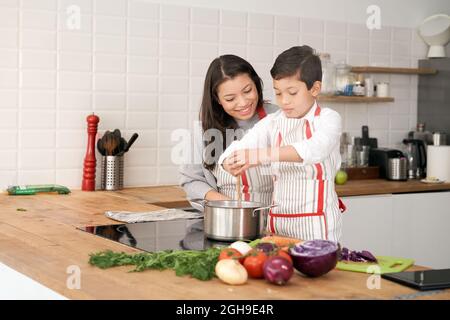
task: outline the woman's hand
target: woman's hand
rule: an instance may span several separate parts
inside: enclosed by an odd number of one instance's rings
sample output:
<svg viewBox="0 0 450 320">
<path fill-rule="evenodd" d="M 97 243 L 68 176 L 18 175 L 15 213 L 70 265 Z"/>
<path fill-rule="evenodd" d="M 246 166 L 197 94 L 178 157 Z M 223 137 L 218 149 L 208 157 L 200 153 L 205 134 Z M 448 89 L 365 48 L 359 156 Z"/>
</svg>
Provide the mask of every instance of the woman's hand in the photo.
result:
<svg viewBox="0 0 450 320">
<path fill-rule="evenodd" d="M 223 164 L 223 168 L 228 172 L 234 176 L 237 176 L 241 174 L 246 170 L 252 167 L 255 167 L 270 161 L 270 149 L 246 149 L 234 151 L 231 155 L 224 160 Z"/>
</svg>

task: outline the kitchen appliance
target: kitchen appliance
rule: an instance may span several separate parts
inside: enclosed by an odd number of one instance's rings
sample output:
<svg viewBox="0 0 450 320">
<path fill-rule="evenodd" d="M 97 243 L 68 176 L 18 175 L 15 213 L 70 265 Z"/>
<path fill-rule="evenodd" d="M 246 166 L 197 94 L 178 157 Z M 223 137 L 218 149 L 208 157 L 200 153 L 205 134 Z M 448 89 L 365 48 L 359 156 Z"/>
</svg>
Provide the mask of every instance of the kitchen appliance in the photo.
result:
<svg viewBox="0 0 450 320">
<path fill-rule="evenodd" d="M 404 157 L 401 157 L 397 158 L 392 158 L 388 159 L 388 163 L 387 178 L 388 180 L 401 181 L 406 181 L 408 176 L 407 173 L 407 169 L 408 163 L 406 158 Z"/>
<path fill-rule="evenodd" d="M 406 158 L 402 151 L 396 149 L 384 148 L 374 148 L 370 150 L 369 157 L 369 166 L 379 166 L 379 172 L 380 178 L 383 178 L 391 180 L 397 180 L 395 177 L 401 177 L 398 180 L 404 180 L 401 165 L 400 163 L 397 169 L 392 169 L 392 172 L 389 171 L 389 159 L 397 159 Z M 392 162 L 391 166 L 394 164 Z"/>
<path fill-rule="evenodd" d="M 408 179 L 422 179 L 425 175 L 427 163 L 426 156 L 426 149 L 425 144 L 423 140 L 413 139 L 404 139 L 403 143 L 405 146 L 405 153 L 408 160 Z"/>
<path fill-rule="evenodd" d="M 204 231 L 207 238 L 223 241 L 246 240 L 251 240 L 256 238 L 263 234 L 266 226 L 267 216 L 264 211 L 274 206 L 267 206 L 261 203 L 257 202 L 230 200 L 220 201 L 197 200 L 190 200 L 191 204 L 199 210 L 204 212 Z"/>
<path fill-rule="evenodd" d="M 229 246 L 230 242 L 223 242 L 210 239 L 206 237 L 203 230 L 204 219 L 176 219 L 178 220 L 156 221 L 150 222 L 130 223 L 111 225 L 89 226 L 77 228 L 78 229 L 106 239 L 148 252 L 154 252 L 164 250 L 202 250 L 215 247 Z M 189 210 L 196 211 L 195 209 L 189 208 L 182 210 Z"/>
<path fill-rule="evenodd" d="M 426 124 L 422 122 L 418 122 L 416 126 L 416 131 L 411 131 L 407 134 L 409 139 L 414 139 L 423 140 L 426 145 L 431 144 L 433 143 L 433 139 L 432 134 L 430 131 L 426 130 Z"/>
<path fill-rule="evenodd" d="M 428 58 L 441 58 L 446 57 L 445 47 L 450 39 L 450 17 L 446 14 L 438 14 L 429 17 L 425 19 L 419 27 L 419 33 L 423 40 L 429 45 Z"/>
<path fill-rule="evenodd" d="M 429 145 L 427 151 L 427 178 L 436 178 L 441 181 L 445 181 L 450 182 L 450 146 L 435 146 Z"/>
<path fill-rule="evenodd" d="M 373 138 L 369 137 L 369 130 L 368 126 L 364 125 L 363 127 L 362 125 L 362 137 L 356 137 L 355 140 L 356 150 L 361 150 L 361 146 L 368 146 L 372 149 L 373 148 L 378 148 L 377 138 Z"/>
<path fill-rule="evenodd" d="M 347 261 L 339 261 L 336 267 L 337 269 L 345 271 L 349 271 L 367 273 L 372 273 L 381 274 L 399 272 L 403 271 L 410 267 L 414 264 L 414 260 L 410 259 L 394 257 L 386 256 L 376 256 L 378 263 L 366 263 Z"/>
</svg>

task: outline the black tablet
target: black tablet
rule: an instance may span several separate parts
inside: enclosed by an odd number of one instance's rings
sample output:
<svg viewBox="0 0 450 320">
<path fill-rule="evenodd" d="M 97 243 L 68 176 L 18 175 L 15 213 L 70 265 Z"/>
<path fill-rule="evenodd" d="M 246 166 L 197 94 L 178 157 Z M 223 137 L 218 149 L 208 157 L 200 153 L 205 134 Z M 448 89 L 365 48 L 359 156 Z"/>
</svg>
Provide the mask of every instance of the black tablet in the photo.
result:
<svg viewBox="0 0 450 320">
<path fill-rule="evenodd" d="M 382 274 L 382 278 L 415 288 L 421 290 L 432 290 L 450 288 L 450 269 L 441 269 L 437 270 L 433 270 L 417 271 L 408 272 L 390 273 Z"/>
</svg>

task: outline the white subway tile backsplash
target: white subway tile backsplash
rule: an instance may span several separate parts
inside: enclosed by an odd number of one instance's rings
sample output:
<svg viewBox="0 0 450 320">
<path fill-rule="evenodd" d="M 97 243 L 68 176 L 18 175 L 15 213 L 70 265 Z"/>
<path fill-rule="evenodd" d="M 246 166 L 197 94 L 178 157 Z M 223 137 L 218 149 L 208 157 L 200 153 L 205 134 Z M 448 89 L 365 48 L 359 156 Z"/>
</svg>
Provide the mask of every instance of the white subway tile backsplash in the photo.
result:
<svg viewBox="0 0 450 320">
<path fill-rule="evenodd" d="M 56 179 L 54 183 L 66 186 L 70 188 L 75 188 L 79 189 L 81 185 L 83 171 L 82 167 L 77 169 L 63 169 L 55 170 L 56 175 Z M 98 183 L 100 180 L 100 173 L 98 170 L 96 173 L 96 179 Z"/>
<path fill-rule="evenodd" d="M 114 36 L 103 36 L 99 35 L 94 38 L 94 52 L 106 53 L 121 54 L 125 54 L 127 45 L 127 40 L 125 36 L 118 37 Z"/>
<path fill-rule="evenodd" d="M 133 37 L 129 37 L 128 42 L 128 54 L 133 55 L 155 56 L 159 55 L 158 54 L 158 40 L 156 39 L 142 38 Z"/>
<path fill-rule="evenodd" d="M 99 92 L 94 94 L 94 106 L 95 110 L 116 111 L 124 111 L 126 107 L 126 95 L 121 93 L 105 92 Z M 112 91 L 114 90 L 109 90 Z"/>
<path fill-rule="evenodd" d="M 121 18 L 102 16 L 96 16 L 94 19 L 94 33 L 99 34 L 119 36 L 125 36 L 127 31 L 127 21 L 125 18 Z"/>
<path fill-rule="evenodd" d="M 14 48 L 14 49 L 18 47 L 18 30 L 16 29 L 0 29 L 0 48 Z"/>
<path fill-rule="evenodd" d="M 127 11 L 128 1 L 126 0 L 113 0 L 115 1 L 107 0 L 96 0 L 94 6 L 94 12 L 101 15 L 121 16 L 125 16 L 127 15 Z"/>
<path fill-rule="evenodd" d="M 392 45 L 392 55 L 395 56 L 408 56 L 408 58 L 411 54 L 411 43 L 409 42 L 393 42 Z"/>
<path fill-rule="evenodd" d="M 140 167 L 155 166 L 157 163 L 157 158 L 159 151 L 158 149 L 137 148 L 134 145 L 132 150 L 130 147 L 130 152 L 127 153 L 125 161 L 127 166 L 132 167 Z"/>
<path fill-rule="evenodd" d="M 53 52 L 41 51 L 21 50 L 21 65 L 20 63 L 21 68 L 32 69 L 56 69 L 56 54 Z"/>
<path fill-rule="evenodd" d="M 92 112 L 84 111 L 70 111 L 62 110 L 58 113 L 57 122 L 57 129 L 61 130 L 61 129 L 65 130 L 70 129 L 86 129 L 87 124 L 86 123 L 86 117 Z"/>
<path fill-rule="evenodd" d="M 328 38 L 328 36 L 345 37 L 347 36 L 347 24 L 343 22 L 331 21 L 326 21 L 325 24 L 325 34 Z"/>
<path fill-rule="evenodd" d="M 277 31 L 276 33 L 275 31 L 274 43 L 275 45 L 287 48 L 294 46 L 299 45 L 299 38 L 298 33 L 290 32 L 281 32 Z"/>
<path fill-rule="evenodd" d="M 54 111 L 49 111 L 43 110 L 37 111 L 27 110 L 23 110 L 20 114 L 20 129 L 55 129 L 55 119 L 56 115 Z"/>
<path fill-rule="evenodd" d="M 158 115 L 159 115 L 158 121 L 159 123 L 159 129 L 179 129 L 188 128 L 188 120 L 189 118 L 187 112 L 167 112 L 163 109 L 161 113 L 161 110 Z"/>
<path fill-rule="evenodd" d="M 18 107 L 18 95 L 16 90 L 0 90 L 0 109 L 14 109 Z"/>
<path fill-rule="evenodd" d="M 304 35 L 306 34 L 302 35 L 302 38 L 300 43 L 303 45 L 307 45 L 311 47 L 317 51 L 323 51 L 324 49 L 324 40 L 321 36 L 317 35 Z M 333 56 L 333 60 L 335 61 L 334 58 Z"/>
<path fill-rule="evenodd" d="M 144 0 L 131 0 L 129 6 L 129 16 L 133 18 L 148 19 L 156 20 L 159 19 L 159 11 L 160 9 L 158 4 L 154 3 L 149 3 Z"/>
<path fill-rule="evenodd" d="M 129 20 L 129 30 L 128 34 L 131 36 L 140 36 L 145 37 L 158 38 L 159 34 L 159 23 L 155 21 L 143 20 L 139 20 L 131 19 L 133 20 Z"/>
<path fill-rule="evenodd" d="M 390 56 L 388 55 L 375 55 L 371 54 L 369 57 L 369 64 L 372 66 L 391 66 L 390 60 Z"/>
<path fill-rule="evenodd" d="M 167 95 L 160 95 L 160 106 L 159 110 L 162 112 L 167 112 L 165 111 L 174 112 L 185 112 L 189 110 L 188 95 L 186 94 L 171 94 Z"/>
<path fill-rule="evenodd" d="M 352 53 L 352 54 L 357 53 L 364 54 L 368 54 L 369 52 L 369 43 L 368 39 L 349 38 L 348 43 L 348 51 Z"/>
<path fill-rule="evenodd" d="M 210 61 L 217 57 L 218 53 L 218 46 L 217 44 L 197 43 L 193 43 L 190 47 L 190 57 L 193 59 L 206 59 Z"/>
<path fill-rule="evenodd" d="M 93 48 L 92 41 L 92 36 L 90 35 L 81 34 L 65 32 L 61 32 L 58 36 L 59 37 L 58 44 L 61 51 L 66 51 L 71 53 L 74 52 L 84 52 L 91 53 Z"/>
<path fill-rule="evenodd" d="M 383 41 L 373 40 L 370 43 L 371 51 L 370 49 L 371 54 L 378 55 L 389 55 L 391 51 L 391 43 L 387 41 Z"/>
<path fill-rule="evenodd" d="M 391 61 L 392 61 L 391 65 L 395 65 L 396 67 L 400 67 L 407 68 L 412 67 L 411 64 L 411 60 L 410 58 L 406 56 L 400 57 L 393 56 L 392 58 L 391 56 Z"/>
<path fill-rule="evenodd" d="M 17 120 L 18 114 L 17 110 L 1 110 L 0 125 L 0 129 L 17 129 Z"/>
<path fill-rule="evenodd" d="M 115 74 L 96 74 L 94 77 L 94 90 L 97 91 L 107 91 L 118 92 L 125 91 L 126 87 L 126 79 L 125 75 Z"/>
<path fill-rule="evenodd" d="M 186 78 L 189 74 L 189 64 L 188 60 L 171 59 L 167 59 L 163 57 L 163 58 L 160 59 L 160 74 L 166 76 L 176 75 L 177 76 L 186 76 Z"/>
<path fill-rule="evenodd" d="M 394 27 L 392 33 L 392 40 L 395 42 L 410 42 L 412 39 L 412 32 L 410 28 L 404 28 Z"/>
<path fill-rule="evenodd" d="M 204 24 L 213 25 L 217 26 L 219 23 L 219 12 L 217 9 L 201 8 L 192 8 L 191 11 L 191 23 L 196 24 Z"/>
<path fill-rule="evenodd" d="M 0 170 L 0 190 L 5 190 L 9 187 L 7 186 L 16 185 L 17 185 L 16 171 L 9 170 L 7 171 Z"/>
<path fill-rule="evenodd" d="M 187 78 L 173 77 L 169 77 L 161 76 L 160 79 L 160 88 L 159 92 L 163 94 L 165 93 L 168 94 L 180 94 L 185 93 L 188 91 L 189 85 L 189 79 Z"/>
<path fill-rule="evenodd" d="M 29 10 L 21 10 L 21 27 L 28 29 L 33 29 L 54 30 L 56 27 L 57 16 L 56 12 L 43 11 Z"/>
<path fill-rule="evenodd" d="M 191 34 L 190 39 L 194 41 L 213 42 L 217 42 L 219 38 L 219 31 L 217 27 L 204 25 L 191 25 Z"/>
<path fill-rule="evenodd" d="M 56 169 L 73 169 L 82 168 L 83 166 L 84 155 L 85 153 L 85 149 L 77 149 L 67 150 L 63 149 L 65 150 L 58 150 L 56 153 L 56 166 L 55 164 Z"/>
<path fill-rule="evenodd" d="M 368 117 L 368 125 L 371 130 L 374 129 L 376 130 L 389 129 L 389 116 L 385 115 L 374 115 Z M 372 130 L 371 135 L 373 135 L 373 131 Z"/>
<path fill-rule="evenodd" d="M 232 54 L 237 55 L 244 58 L 245 59 L 247 55 L 247 48 L 245 45 L 231 44 L 222 44 L 222 42 L 219 46 L 219 55 L 228 54 Z"/>
<path fill-rule="evenodd" d="M 265 14 L 251 13 L 248 16 L 248 27 L 251 29 L 262 29 L 273 30 L 274 26 L 274 16 Z"/>
<path fill-rule="evenodd" d="M 173 166 L 169 167 L 159 167 L 158 174 L 158 184 L 161 185 L 170 185 L 175 183 L 176 185 L 180 179 L 180 175 L 178 170 L 178 166 Z"/>
<path fill-rule="evenodd" d="M 20 130 L 20 144 L 21 148 L 28 149 L 42 149 L 40 148 L 46 149 L 55 148 L 55 137 L 56 135 L 54 130 Z"/>
<path fill-rule="evenodd" d="M 191 60 L 190 63 L 190 75 L 198 77 L 199 76 L 204 77 L 211 62 L 210 60 Z"/>
<path fill-rule="evenodd" d="M 13 50 L 8 49 L 0 51 L 0 68 L 17 68 L 18 66 L 18 50 Z"/>
<path fill-rule="evenodd" d="M 63 91 L 59 91 L 58 96 L 58 100 L 57 104 L 59 109 L 72 110 L 92 110 L 92 94 L 89 92 L 79 92 Z"/>
<path fill-rule="evenodd" d="M 318 35 L 323 36 L 324 34 L 325 27 L 324 26 L 324 21 L 315 19 L 306 18 L 302 18 L 300 19 L 301 33 L 305 34 L 314 35 Z"/>
<path fill-rule="evenodd" d="M 55 91 L 35 90 L 22 90 L 20 94 L 21 98 L 21 104 L 22 108 L 27 109 L 55 109 Z"/>
<path fill-rule="evenodd" d="M 127 68 L 126 63 L 128 58 L 124 55 L 97 54 L 96 54 L 94 57 L 94 72 L 117 73 L 122 73 L 126 72 Z"/>
<path fill-rule="evenodd" d="M 14 8 L 2 8 L 0 11 L 0 28 L 17 28 L 19 19 L 19 13 L 18 9 Z"/>
<path fill-rule="evenodd" d="M 247 39 L 247 36 L 246 29 L 237 28 L 225 27 L 221 27 L 220 32 L 220 39 L 221 43 L 228 43 L 245 44 Z"/>
<path fill-rule="evenodd" d="M 189 79 L 189 90 L 191 94 L 202 94 L 204 87 L 204 77 L 197 77 L 191 76 Z M 179 91 L 175 93 L 182 93 Z"/>
<path fill-rule="evenodd" d="M 409 130 L 409 117 L 408 115 L 402 116 L 404 115 L 391 115 L 390 118 L 390 129 L 395 130 Z"/>
<path fill-rule="evenodd" d="M 273 63 L 273 52 L 272 47 L 256 46 L 250 46 L 252 45 L 248 46 L 248 58 L 252 63 L 263 62 L 267 63 L 268 66 L 271 66 Z"/>
<path fill-rule="evenodd" d="M 28 89 L 56 89 L 56 72 L 50 71 L 21 71 L 21 88 Z"/>
<path fill-rule="evenodd" d="M 298 17 L 282 16 L 275 16 L 275 29 L 279 31 L 284 31 L 298 33 L 300 29 L 300 20 Z"/>
<path fill-rule="evenodd" d="M 18 177 L 17 184 L 21 185 L 38 184 L 54 184 L 55 182 L 55 170 L 27 170 L 23 169 L 18 171 Z M 81 181 L 80 184 L 81 186 Z"/>
<path fill-rule="evenodd" d="M 40 1 L 32 0 L 21 0 L 21 4 L 22 8 L 28 9 L 32 9 L 51 10 L 56 10 L 57 6 L 57 0 L 38 0 Z"/>
<path fill-rule="evenodd" d="M 379 40 L 390 41 L 391 39 L 392 27 L 382 26 L 381 27 L 380 29 L 373 29 L 369 31 L 369 32 L 371 39 L 375 40 Z"/>
<path fill-rule="evenodd" d="M 72 7 L 70 12 L 62 12 L 58 14 L 58 31 L 63 32 L 78 33 L 87 34 L 91 34 L 93 30 L 93 16 L 91 15 L 82 14 L 74 20 L 74 15 L 78 15 L 78 11 L 73 11 Z M 81 11 L 82 13 L 85 11 Z"/>
<path fill-rule="evenodd" d="M 16 149 L 18 145 L 17 132 L 19 131 L 15 130 L 0 130 L 0 137 L 3 137 L 3 141 L 2 148 L 7 149 Z"/>
<path fill-rule="evenodd" d="M 349 53 L 347 62 L 351 65 L 356 66 L 360 66 L 369 65 L 369 57 L 368 55 L 356 54 L 350 54 Z"/>
<path fill-rule="evenodd" d="M 17 152 L 13 150 L 10 150 L 6 151 L 0 151 L 0 157 L 3 161 L 0 161 L 0 170 L 15 170 L 17 166 Z"/>
<path fill-rule="evenodd" d="M 163 40 L 164 39 L 160 40 L 160 50 L 159 55 L 162 57 L 181 57 L 186 58 L 189 54 L 189 44 L 190 43 L 181 41 Z"/>
<path fill-rule="evenodd" d="M 266 30 L 250 29 L 249 28 L 248 35 L 248 42 L 249 44 L 260 45 L 273 45 L 273 31 Z"/>
<path fill-rule="evenodd" d="M 139 129 L 139 137 L 133 145 L 132 148 L 156 148 L 158 140 L 157 139 L 158 131 L 156 130 L 151 130 Z M 132 134 L 136 131 L 132 130 L 130 131 L 126 131 L 125 133 L 125 137 L 128 141 L 132 135 Z M 122 133 L 124 133 L 123 130 Z"/>
<path fill-rule="evenodd" d="M 351 38 L 356 38 L 369 39 L 369 30 L 365 24 L 360 24 L 348 23 L 347 25 L 347 29 L 348 37 Z"/>
<path fill-rule="evenodd" d="M 127 60 L 128 64 L 128 73 L 136 73 L 143 74 L 154 75 L 158 74 L 158 59 L 156 58 L 149 58 L 138 56 L 129 56 Z"/>
<path fill-rule="evenodd" d="M 347 41 L 345 37 L 327 36 L 325 39 L 325 50 L 328 52 L 345 52 L 347 49 Z"/>
<path fill-rule="evenodd" d="M 6 7 L 17 8 L 19 5 L 19 0 L 1 0 L 0 2 L 0 6 L 2 7 Z"/>
<path fill-rule="evenodd" d="M 133 92 L 150 93 L 158 92 L 158 78 L 155 76 L 146 76 L 136 75 L 132 74 L 134 75 L 129 75 L 128 78 L 127 88 L 129 92 Z"/>
<path fill-rule="evenodd" d="M 23 30 L 21 33 L 21 42 L 20 46 L 24 49 L 31 49 L 52 50 L 56 50 L 56 32 L 45 31 L 41 31 Z"/>
<path fill-rule="evenodd" d="M 92 13 L 93 5 L 93 1 L 91 0 L 58 0 L 58 7 L 59 11 L 66 12 L 68 11 L 72 12 L 71 7 L 74 6 L 80 9 L 80 12 L 84 14 L 91 13 Z"/>
<path fill-rule="evenodd" d="M 115 128 L 119 128 L 120 129 L 125 128 L 126 122 L 126 113 L 122 111 L 118 112 L 114 111 L 96 111 L 95 114 L 99 116 L 100 120 L 99 127 L 99 131 L 102 130 L 106 131 L 107 130 L 111 130 Z"/>
<path fill-rule="evenodd" d="M 92 77 L 91 73 L 81 72 L 59 72 L 58 83 L 59 89 L 66 90 L 92 90 Z"/>
<path fill-rule="evenodd" d="M 152 112 L 128 112 L 128 116 L 126 120 L 126 125 L 127 129 L 138 130 L 154 130 L 158 129 L 158 113 Z"/>
<path fill-rule="evenodd" d="M 154 94 L 128 94 L 127 97 L 127 102 L 128 110 L 131 111 L 158 111 L 158 96 Z"/>
<path fill-rule="evenodd" d="M 124 176 L 124 186 L 149 186 L 156 185 L 157 181 L 158 169 L 155 167 L 150 167 L 147 166 L 143 167 L 127 167 Z"/>
<path fill-rule="evenodd" d="M 4 69 L 0 69 L 0 89 L 14 89 L 18 87 L 18 72 L 15 70 Z"/>
<path fill-rule="evenodd" d="M 247 25 L 247 13 L 235 11 L 221 10 L 220 15 L 220 24 L 224 26 L 239 27 L 246 27 Z"/>
<path fill-rule="evenodd" d="M 184 23 L 170 22 L 161 22 L 160 29 L 161 27 L 161 32 L 160 34 L 163 39 L 176 40 L 188 40 L 189 36 L 189 25 Z"/>
<path fill-rule="evenodd" d="M 92 55 L 90 54 L 61 52 L 59 55 L 59 70 L 66 71 L 92 71 Z"/>
<path fill-rule="evenodd" d="M 181 6 L 167 5 L 161 5 L 161 20 L 164 21 L 170 21 L 188 23 L 190 18 L 190 8 Z"/>
</svg>

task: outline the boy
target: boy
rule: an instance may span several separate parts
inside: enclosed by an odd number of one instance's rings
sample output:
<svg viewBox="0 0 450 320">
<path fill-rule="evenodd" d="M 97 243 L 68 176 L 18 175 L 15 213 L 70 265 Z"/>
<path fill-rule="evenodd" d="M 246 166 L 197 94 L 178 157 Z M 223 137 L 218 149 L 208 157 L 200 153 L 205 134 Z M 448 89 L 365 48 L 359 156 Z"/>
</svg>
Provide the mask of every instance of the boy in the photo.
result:
<svg viewBox="0 0 450 320">
<path fill-rule="evenodd" d="M 338 198 L 334 186 L 334 179 L 341 162 L 339 146 L 342 127 L 339 113 L 327 108 L 321 109 L 316 101 L 321 89 L 322 72 L 320 59 L 309 46 L 296 46 L 285 51 L 278 56 L 271 70 L 277 103 L 281 109 L 260 121 L 239 141 L 234 141 L 219 159 L 223 169 L 237 176 L 249 168 L 266 163 L 271 164 L 274 183 L 273 204 L 278 205 L 269 212 L 268 226 L 269 232 L 305 240 L 318 239 L 325 239 L 339 242 L 342 228 Z"/>
</svg>

